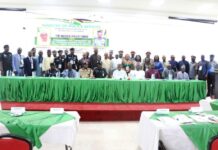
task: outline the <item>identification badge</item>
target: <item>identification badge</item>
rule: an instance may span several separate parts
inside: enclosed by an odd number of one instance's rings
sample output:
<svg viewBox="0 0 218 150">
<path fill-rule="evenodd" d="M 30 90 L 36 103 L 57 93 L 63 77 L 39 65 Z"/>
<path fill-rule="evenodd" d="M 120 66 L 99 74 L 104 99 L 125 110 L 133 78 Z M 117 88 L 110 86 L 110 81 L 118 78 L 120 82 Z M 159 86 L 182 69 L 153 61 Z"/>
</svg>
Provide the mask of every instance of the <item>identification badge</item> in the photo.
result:
<svg viewBox="0 0 218 150">
<path fill-rule="evenodd" d="M 58 67 L 60 70 L 62 68 L 62 64 L 59 64 Z"/>
</svg>

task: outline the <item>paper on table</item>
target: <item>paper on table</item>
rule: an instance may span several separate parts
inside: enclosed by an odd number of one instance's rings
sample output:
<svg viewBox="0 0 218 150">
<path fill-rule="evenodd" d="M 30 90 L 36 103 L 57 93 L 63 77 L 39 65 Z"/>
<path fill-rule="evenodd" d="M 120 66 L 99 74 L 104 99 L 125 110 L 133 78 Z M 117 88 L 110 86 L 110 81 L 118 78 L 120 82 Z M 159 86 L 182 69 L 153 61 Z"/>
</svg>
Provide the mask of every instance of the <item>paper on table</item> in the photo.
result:
<svg viewBox="0 0 218 150">
<path fill-rule="evenodd" d="M 191 118 L 198 122 L 211 122 L 211 120 L 209 120 L 209 118 L 205 115 L 190 115 L 190 119 Z"/>
<path fill-rule="evenodd" d="M 178 115 L 174 116 L 175 120 L 177 120 L 177 122 L 181 123 L 179 124 L 193 123 L 193 120 L 185 115 L 183 114 Z"/>
<path fill-rule="evenodd" d="M 178 122 L 172 118 L 168 117 L 159 117 L 158 120 L 159 120 L 163 123 L 170 126 L 174 125 L 178 125 Z"/>
</svg>

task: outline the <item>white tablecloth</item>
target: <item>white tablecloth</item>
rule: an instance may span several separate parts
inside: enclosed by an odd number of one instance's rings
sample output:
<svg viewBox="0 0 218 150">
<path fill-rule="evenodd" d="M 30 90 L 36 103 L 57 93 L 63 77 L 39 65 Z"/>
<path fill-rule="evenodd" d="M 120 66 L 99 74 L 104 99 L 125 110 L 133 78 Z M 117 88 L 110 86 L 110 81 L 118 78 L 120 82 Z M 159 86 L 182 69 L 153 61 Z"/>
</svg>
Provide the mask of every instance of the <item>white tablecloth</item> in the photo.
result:
<svg viewBox="0 0 218 150">
<path fill-rule="evenodd" d="M 63 145 L 64 148 L 64 145 L 72 146 L 72 149 L 75 142 L 76 134 L 78 130 L 79 122 L 80 118 L 79 114 L 75 111 L 66 112 L 75 117 L 75 119 L 61 123 L 51 126 L 40 138 L 42 144 L 42 148 L 48 144 L 51 145 Z M 0 134 L 5 134 L 9 133 L 8 129 L 3 125 L 5 124 L 0 123 Z"/>
<path fill-rule="evenodd" d="M 155 112 L 142 112 L 141 114 L 139 126 L 139 145 L 142 150 L 158 150 L 158 143 L 160 139 L 164 144 L 167 150 L 197 150 L 197 149 L 190 140 L 179 125 L 171 124 L 165 124 L 159 121 L 150 119 L 149 120 L 150 116 Z"/>
<path fill-rule="evenodd" d="M 204 111 L 212 111 L 212 109 L 210 103 L 216 100 L 206 99 L 204 100 L 200 100 L 199 102 L 200 106 L 203 110 Z"/>
</svg>

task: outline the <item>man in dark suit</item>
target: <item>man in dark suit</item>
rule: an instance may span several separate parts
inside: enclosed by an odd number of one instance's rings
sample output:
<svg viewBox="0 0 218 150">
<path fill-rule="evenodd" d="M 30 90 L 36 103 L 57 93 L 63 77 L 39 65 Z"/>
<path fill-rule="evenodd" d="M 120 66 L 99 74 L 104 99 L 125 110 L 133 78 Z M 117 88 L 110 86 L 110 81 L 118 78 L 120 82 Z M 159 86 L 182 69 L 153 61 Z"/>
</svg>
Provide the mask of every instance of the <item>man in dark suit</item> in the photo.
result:
<svg viewBox="0 0 218 150">
<path fill-rule="evenodd" d="M 33 74 L 32 73 L 36 71 L 36 60 L 32 57 L 32 53 L 30 50 L 28 53 L 28 57 L 24 58 L 24 74 L 27 76 L 32 76 Z"/>
<path fill-rule="evenodd" d="M 3 73 L 2 73 L 5 77 L 7 73 L 7 71 L 12 71 L 13 67 L 12 69 L 12 54 L 13 53 L 9 52 L 9 45 L 4 45 L 4 51 L 1 55 L 0 61 L 1 60 L 2 61 L 2 65 Z"/>
</svg>

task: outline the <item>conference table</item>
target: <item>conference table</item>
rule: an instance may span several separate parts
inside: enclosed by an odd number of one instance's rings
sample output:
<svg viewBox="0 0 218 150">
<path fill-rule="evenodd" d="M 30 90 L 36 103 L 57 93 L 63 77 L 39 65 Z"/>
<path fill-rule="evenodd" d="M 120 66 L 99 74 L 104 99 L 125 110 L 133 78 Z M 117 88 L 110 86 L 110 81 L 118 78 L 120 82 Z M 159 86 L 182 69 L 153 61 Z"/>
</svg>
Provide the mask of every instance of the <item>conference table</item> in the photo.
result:
<svg viewBox="0 0 218 150">
<path fill-rule="evenodd" d="M 163 141 L 162 142 L 164 146 L 167 150 L 206 150 L 208 147 L 208 143 L 212 137 L 216 136 L 218 132 L 218 122 L 217 124 L 218 116 L 218 111 L 209 111 L 200 113 L 182 112 L 171 112 L 168 114 L 158 114 L 155 112 L 149 112 L 143 111 L 140 118 L 139 129 L 139 145 L 142 150 L 158 150 L 159 141 Z"/>
<path fill-rule="evenodd" d="M 64 112 L 63 114 L 52 114 L 49 112 L 43 111 L 45 112 L 39 111 L 26 111 L 23 115 L 19 116 L 15 116 L 11 115 L 10 111 L 1 110 L 0 113 L 0 135 L 5 134 L 11 134 L 23 137 L 29 139 L 33 145 L 35 149 L 47 149 L 48 144 L 49 145 L 55 145 L 60 147 L 60 145 L 63 150 L 65 146 L 66 149 L 72 150 L 72 149 L 74 145 L 76 136 L 78 129 L 80 117 L 78 113 L 75 111 Z"/>
<path fill-rule="evenodd" d="M 206 97 L 206 82 L 197 80 L 153 80 L 127 80 L 105 79 L 83 79 L 79 78 L 75 79 L 69 78 L 57 78 L 35 77 L 0 77 L 0 100 L 12 101 L 21 102 L 71 102 L 94 103 L 169 103 L 192 102 L 197 102 L 202 99 Z"/>
</svg>

